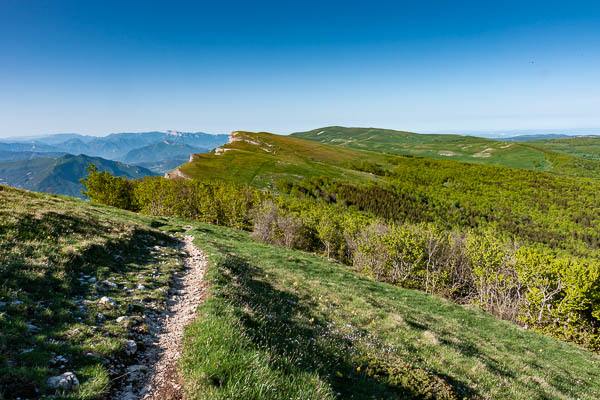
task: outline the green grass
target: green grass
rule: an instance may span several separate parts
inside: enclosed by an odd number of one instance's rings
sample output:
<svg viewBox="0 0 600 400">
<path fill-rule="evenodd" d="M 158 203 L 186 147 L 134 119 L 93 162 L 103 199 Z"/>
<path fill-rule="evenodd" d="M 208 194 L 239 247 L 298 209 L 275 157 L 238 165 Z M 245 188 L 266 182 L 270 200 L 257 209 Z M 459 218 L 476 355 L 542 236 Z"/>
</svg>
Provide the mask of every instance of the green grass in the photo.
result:
<svg viewBox="0 0 600 400">
<path fill-rule="evenodd" d="M 599 178 L 600 174 L 600 162 L 581 160 L 584 155 L 584 144 L 572 151 L 564 151 L 568 147 L 561 141 L 573 139 L 562 139 L 546 141 L 530 141 L 525 144 L 468 136 L 432 134 L 421 134 L 383 129 L 367 128 L 326 127 L 304 132 L 293 133 L 291 136 L 346 148 L 366 150 L 449 160 L 552 172 L 566 175 Z M 598 156 L 600 152 L 600 139 L 596 139 L 594 150 L 589 151 Z M 565 156 L 554 152 L 569 153 Z M 560 143 L 560 145 L 550 145 L 550 143 Z M 598 159 L 599 157 L 585 157 Z"/>
<path fill-rule="evenodd" d="M 33 398 L 54 394 L 45 387 L 46 378 L 67 371 L 75 372 L 81 383 L 80 389 L 62 398 L 95 399 L 107 398 L 123 367 L 136 361 L 124 353 L 125 340 L 135 340 L 143 350 L 144 315 L 162 310 L 172 273 L 181 269 L 181 261 L 170 234 L 182 233 L 183 227 L 191 225 L 196 244 L 210 256 L 207 274 L 210 296 L 198 310 L 198 320 L 187 328 L 180 369 L 188 399 L 198 399 L 471 398 L 543 399 L 552 398 L 600 398 L 600 358 L 590 352 L 518 327 L 470 307 L 460 306 L 430 295 L 369 280 L 345 266 L 307 253 L 270 246 L 251 239 L 247 233 L 188 221 L 152 218 L 64 197 L 25 192 L 0 186 L 0 301 L 4 302 L 0 308 L 0 398 Z M 97 304 L 100 296 L 111 296 L 118 304 L 110 310 Z M 115 323 L 117 316 L 128 315 L 131 319 L 123 325 Z M 55 365 L 49 361 L 60 355 L 68 360 Z M 116 288 L 101 281 L 114 282 Z"/>
<path fill-rule="evenodd" d="M 390 156 L 375 152 L 359 151 L 320 144 L 305 140 L 266 133 L 254 133 L 240 132 L 235 135 L 238 140 L 221 147 L 227 151 L 220 154 L 195 154 L 193 160 L 177 168 L 188 177 L 202 179 L 212 179 L 247 184 L 260 188 L 272 187 L 274 182 L 284 178 L 298 181 L 309 176 L 325 176 L 354 181 L 364 182 L 378 179 L 372 175 L 347 168 L 348 163 L 363 160 L 391 167 Z"/>
<path fill-rule="evenodd" d="M 600 160 L 600 137 L 575 137 L 573 138 L 549 139 L 539 139 L 522 142 L 525 144 L 530 144 L 534 146 L 556 152 L 569 154 L 575 156 L 592 160 Z"/>
<path fill-rule="evenodd" d="M 45 387 L 47 378 L 68 371 L 74 372 L 81 383 L 79 390 L 65 397 L 83 399 L 102 398 L 108 394 L 122 368 L 117 365 L 129 365 L 135 361 L 125 353 L 125 341 L 136 340 L 139 350 L 145 345 L 138 339 L 146 330 L 144 316 L 151 312 L 159 312 L 163 309 L 172 273 L 180 269 L 182 264 L 173 238 L 150 226 L 165 223 L 159 219 L 146 217 L 108 207 L 92 205 L 86 202 L 53 195 L 31 193 L 0 186 L 0 307 L 0 398 L 32 398 L 54 393 Z M 116 300 L 117 306 L 109 309 L 98 302 L 104 295 Z M 115 322 L 119 316 L 128 316 L 130 320 L 120 323 Z"/>
<path fill-rule="evenodd" d="M 339 264 L 301 252 L 271 246 L 254 241 L 246 233 L 202 224 L 194 224 L 195 244 L 206 251 L 211 259 L 207 274 L 211 296 L 200 308 L 198 320 L 187 329 L 181 369 L 188 398 L 228 399 L 411 398 L 595 399 L 600 397 L 600 357 L 579 348 L 518 327 L 473 308 L 456 305 L 436 297 L 369 280 Z"/>
</svg>

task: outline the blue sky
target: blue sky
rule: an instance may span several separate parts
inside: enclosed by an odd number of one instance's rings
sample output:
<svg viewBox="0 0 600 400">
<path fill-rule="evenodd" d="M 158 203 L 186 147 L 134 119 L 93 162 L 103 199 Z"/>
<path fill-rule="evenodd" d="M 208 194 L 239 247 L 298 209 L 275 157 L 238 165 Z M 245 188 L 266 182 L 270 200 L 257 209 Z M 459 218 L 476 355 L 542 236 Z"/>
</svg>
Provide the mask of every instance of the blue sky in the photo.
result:
<svg viewBox="0 0 600 400">
<path fill-rule="evenodd" d="M 528 129 L 600 128 L 600 3 L 595 1 L 409 1 L 328 2 L 324 1 L 181 2 L 177 1 L 43 1 L 1 0 L 0 5 L 0 136 L 69 132 L 89 134 L 170 129 L 224 133 L 240 129 L 286 133 L 329 125 L 386 127 L 420 132 Z"/>
</svg>

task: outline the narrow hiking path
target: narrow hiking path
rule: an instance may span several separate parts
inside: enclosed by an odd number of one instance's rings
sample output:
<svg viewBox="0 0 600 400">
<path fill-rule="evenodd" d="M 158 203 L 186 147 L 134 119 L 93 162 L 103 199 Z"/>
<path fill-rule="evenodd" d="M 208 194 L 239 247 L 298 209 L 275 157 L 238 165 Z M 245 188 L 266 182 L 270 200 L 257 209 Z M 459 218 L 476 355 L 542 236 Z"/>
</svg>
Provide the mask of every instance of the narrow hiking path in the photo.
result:
<svg viewBox="0 0 600 400">
<path fill-rule="evenodd" d="M 126 381 L 113 399 L 124 400 L 143 399 L 147 400 L 170 399 L 182 399 L 182 389 L 177 374 L 177 362 L 180 357 L 184 332 L 185 327 L 194 321 L 197 308 L 205 296 L 204 276 L 207 259 L 203 252 L 193 245 L 194 236 L 189 235 L 184 238 L 182 248 L 186 254 L 184 261 L 184 269 L 175 275 L 171 293 L 167 302 L 168 309 L 156 319 L 148 321 L 149 332 L 146 344 L 146 349 L 138 358 L 139 365 L 129 366 Z"/>
</svg>

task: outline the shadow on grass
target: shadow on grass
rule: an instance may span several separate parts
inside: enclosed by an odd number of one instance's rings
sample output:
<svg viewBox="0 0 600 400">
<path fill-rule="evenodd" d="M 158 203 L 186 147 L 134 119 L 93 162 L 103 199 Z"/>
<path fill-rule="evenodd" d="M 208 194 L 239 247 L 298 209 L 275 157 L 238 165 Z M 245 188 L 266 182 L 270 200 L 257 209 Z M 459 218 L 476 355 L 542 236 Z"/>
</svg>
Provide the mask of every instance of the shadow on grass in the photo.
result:
<svg viewBox="0 0 600 400">
<path fill-rule="evenodd" d="M 0 277 L 0 299 L 6 303 L 0 314 L 0 398 L 38 398 L 48 376 L 65 372 L 56 365 L 52 365 L 49 360 L 58 353 L 68 359 L 66 366 L 70 371 L 97 364 L 99 359 L 85 356 L 87 344 L 83 337 L 72 341 L 67 333 L 75 326 L 81 324 L 96 325 L 95 316 L 84 313 L 76 299 L 95 298 L 109 293 L 110 289 L 81 280 L 81 276 L 97 277 L 98 281 L 111 274 L 121 274 L 138 270 L 140 264 L 154 262 L 149 245 L 163 242 L 169 245 L 174 239 L 160 233 L 135 227 L 126 235 L 111 234 L 106 230 L 111 228 L 90 215 L 73 216 L 47 211 L 37 216 L 29 214 L 20 216 L 14 225 L 3 224 L 0 228 Z M 93 243 L 80 252 L 65 253 L 59 249 L 58 238 L 76 234 L 84 240 L 107 238 L 100 243 Z M 4 252 L 7 246 L 13 246 L 17 251 Z"/>
<path fill-rule="evenodd" d="M 426 398 L 451 399 L 474 394 L 472 390 L 448 376 L 409 365 L 400 359 L 394 358 L 378 347 L 378 343 L 368 342 L 367 332 L 357 330 L 341 331 L 323 321 L 318 321 L 310 308 L 319 306 L 301 297 L 293 288 L 288 291 L 280 290 L 271 285 L 261 268 L 250 265 L 242 258 L 229 254 L 220 268 L 218 283 L 221 288 L 220 295 L 240 311 L 242 327 L 255 346 L 273 354 L 271 368 L 291 374 L 296 371 L 315 372 L 329 385 L 339 398 L 393 398 L 416 399 Z M 220 245 L 220 250 L 227 255 L 229 246 Z M 372 345 L 373 351 L 364 350 Z"/>
</svg>

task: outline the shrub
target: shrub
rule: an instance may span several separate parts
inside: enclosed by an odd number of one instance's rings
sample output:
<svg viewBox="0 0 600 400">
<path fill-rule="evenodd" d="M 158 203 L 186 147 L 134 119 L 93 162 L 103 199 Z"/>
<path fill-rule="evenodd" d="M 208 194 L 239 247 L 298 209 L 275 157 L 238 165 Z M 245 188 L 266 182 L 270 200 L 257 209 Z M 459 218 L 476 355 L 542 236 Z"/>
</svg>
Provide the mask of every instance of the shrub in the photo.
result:
<svg viewBox="0 0 600 400">
<path fill-rule="evenodd" d="M 103 204 L 128 210 L 137 211 L 136 204 L 134 200 L 134 193 L 135 183 L 125 178 L 114 176 L 106 171 L 100 172 L 92 162 L 85 168 L 89 171 L 88 175 L 80 180 L 81 184 L 87 189 L 81 192 L 93 202 Z"/>
</svg>

